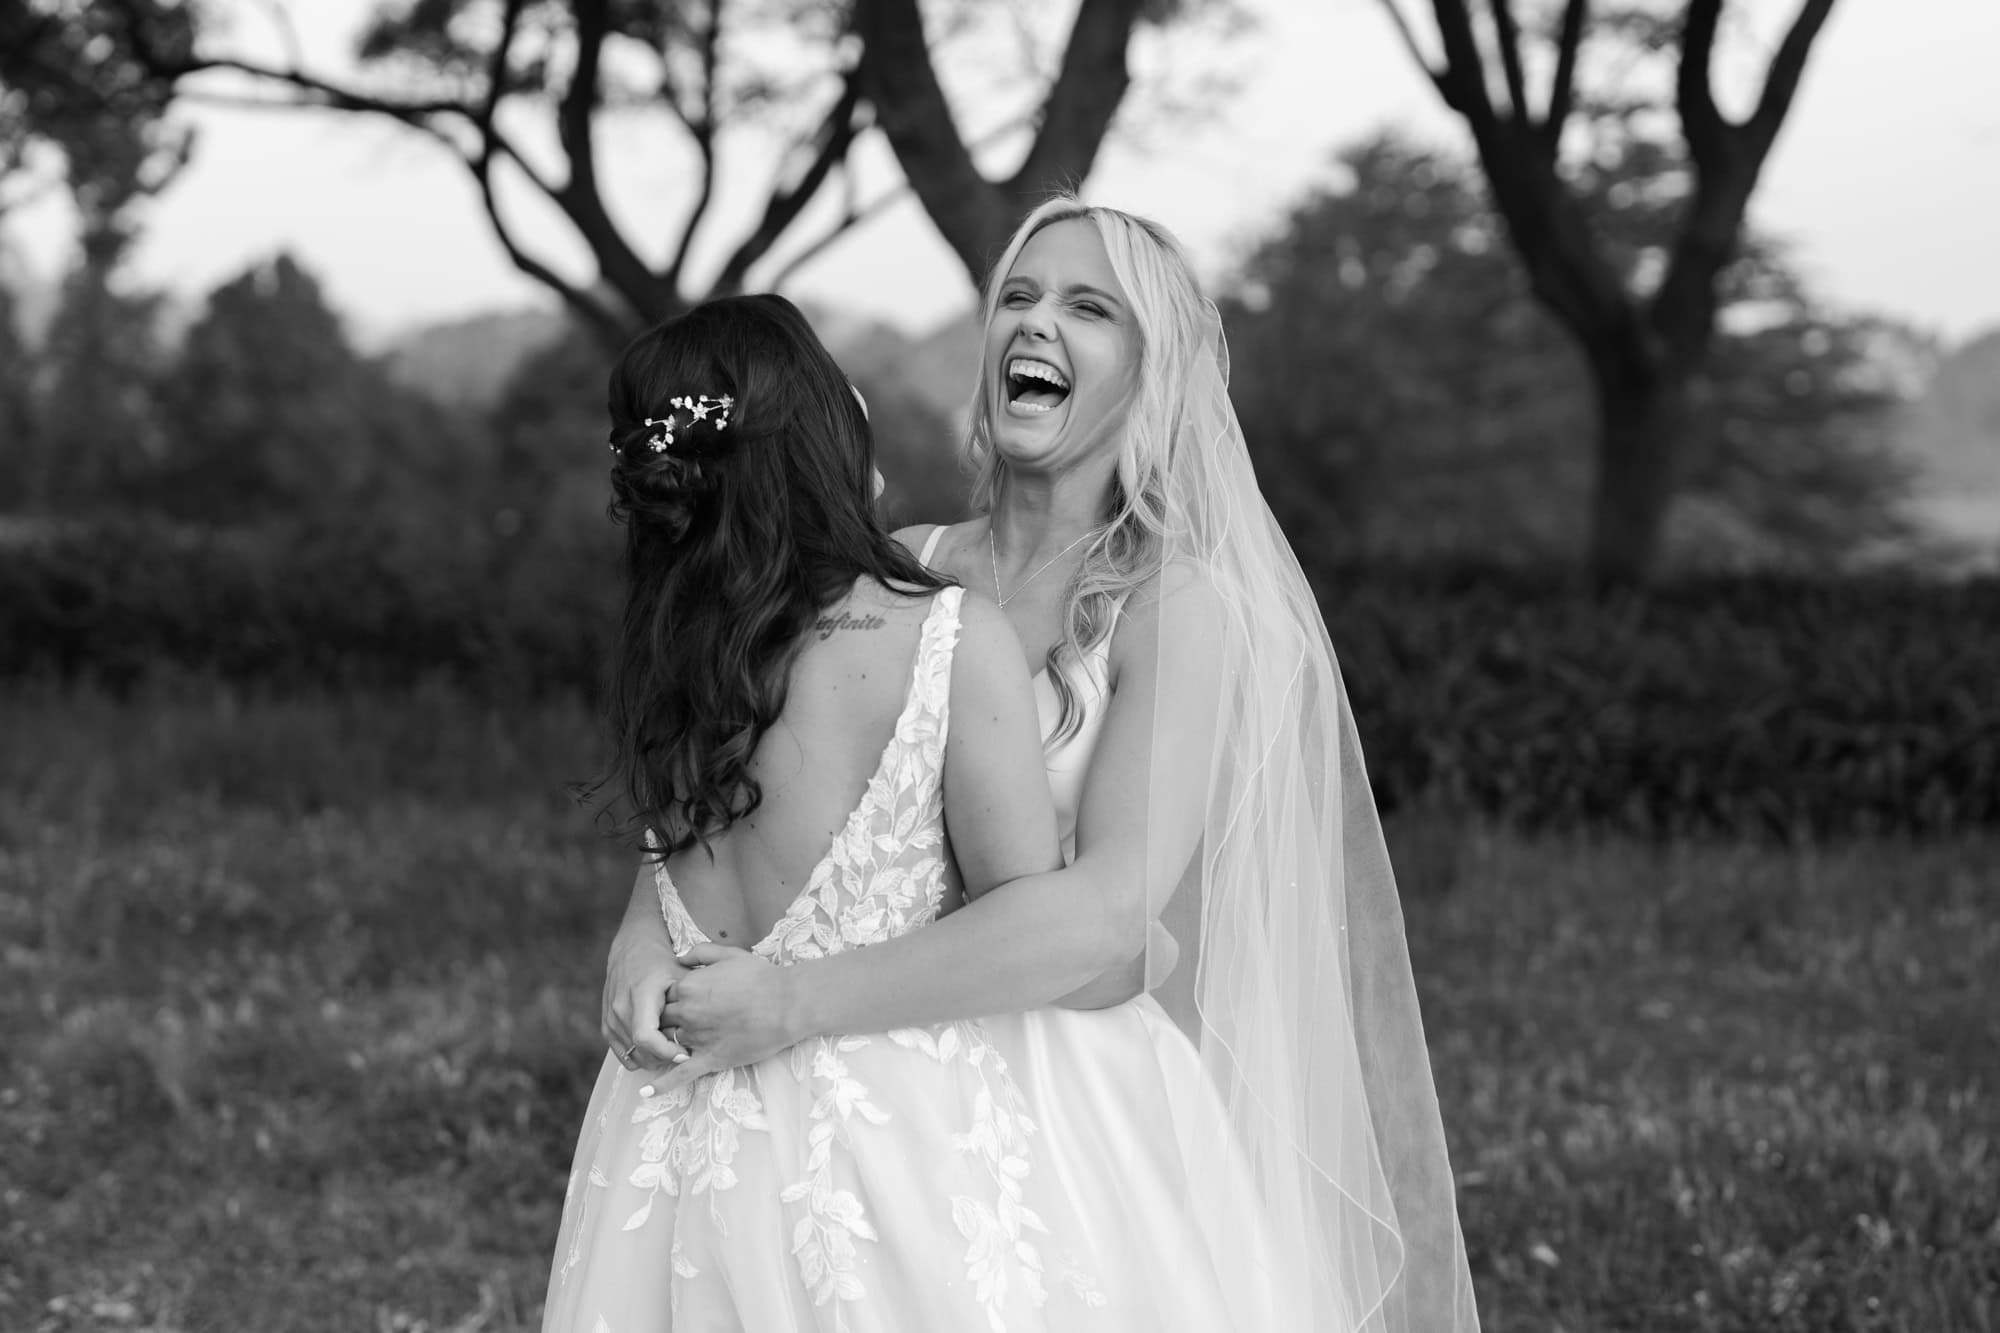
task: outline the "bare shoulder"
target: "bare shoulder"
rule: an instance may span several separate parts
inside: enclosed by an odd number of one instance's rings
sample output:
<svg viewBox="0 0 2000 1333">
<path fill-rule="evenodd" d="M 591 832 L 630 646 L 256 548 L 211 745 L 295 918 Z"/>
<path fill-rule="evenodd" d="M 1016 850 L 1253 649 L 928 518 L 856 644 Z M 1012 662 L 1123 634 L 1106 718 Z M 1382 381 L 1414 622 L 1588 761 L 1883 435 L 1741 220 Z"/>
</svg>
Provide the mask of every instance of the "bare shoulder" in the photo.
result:
<svg viewBox="0 0 2000 1333">
<path fill-rule="evenodd" d="M 923 549 L 935 531 L 941 534 L 928 564 L 934 569 L 943 569 L 964 546 L 975 529 L 983 535 L 985 520 L 981 517 L 953 524 L 916 524 L 897 530 L 893 535 L 921 559 Z"/>
<path fill-rule="evenodd" d="M 822 639 L 832 632 L 864 631 L 920 623 L 930 610 L 934 594 L 929 589 L 885 586 L 865 574 L 856 579 L 847 596 L 821 615 L 815 623 Z"/>
<path fill-rule="evenodd" d="M 902 527 L 893 532 L 892 536 L 914 555 L 920 556 L 924 545 L 938 525 L 922 523 Z"/>
</svg>

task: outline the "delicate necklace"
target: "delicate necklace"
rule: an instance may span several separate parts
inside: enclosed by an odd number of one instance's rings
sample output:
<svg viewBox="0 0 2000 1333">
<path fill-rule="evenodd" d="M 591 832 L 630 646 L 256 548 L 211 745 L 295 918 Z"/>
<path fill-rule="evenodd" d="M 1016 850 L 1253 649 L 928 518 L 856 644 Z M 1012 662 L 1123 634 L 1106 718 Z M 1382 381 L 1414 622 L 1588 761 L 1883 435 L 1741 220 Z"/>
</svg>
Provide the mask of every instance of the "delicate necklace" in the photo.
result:
<svg viewBox="0 0 2000 1333">
<path fill-rule="evenodd" d="M 989 520 L 989 554 L 997 606 L 1004 608 L 1012 598 L 1019 595 L 1033 580 L 1076 547 L 1093 535 L 1088 531 L 1041 565 L 1018 585 L 1013 594 L 1001 595 L 997 569 L 997 550 L 992 525 Z"/>
</svg>

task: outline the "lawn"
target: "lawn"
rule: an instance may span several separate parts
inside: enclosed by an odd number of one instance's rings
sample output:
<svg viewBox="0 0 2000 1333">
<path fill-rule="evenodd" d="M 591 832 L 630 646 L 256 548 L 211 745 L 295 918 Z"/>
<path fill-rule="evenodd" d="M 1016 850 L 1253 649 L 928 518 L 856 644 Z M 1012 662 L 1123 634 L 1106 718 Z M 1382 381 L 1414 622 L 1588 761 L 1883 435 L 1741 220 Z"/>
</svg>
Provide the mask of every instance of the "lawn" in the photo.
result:
<svg viewBox="0 0 2000 1333">
<path fill-rule="evenodd" d="M 261 700 L 192 683 L 123 704 L 88 691 L 14 686 L 0 705 L 0 1329 L 503 1331 L 536 1326 L 574 1128 L 598 1058 L 594 1017 L 601 956 L 632 871 L 560 792 L 594 757 L 594 723 L 573 704 L 495 710 L 439 688 L 394 695 Z M 2000 1326 L 2000 1001 L 2000 838 L 1795 848 L 1521 837 L 1477 822 L 1419 813 L 1392 822 L 1412 943 L 1488 1330 L 1989 1330 Z"/>
</svg>

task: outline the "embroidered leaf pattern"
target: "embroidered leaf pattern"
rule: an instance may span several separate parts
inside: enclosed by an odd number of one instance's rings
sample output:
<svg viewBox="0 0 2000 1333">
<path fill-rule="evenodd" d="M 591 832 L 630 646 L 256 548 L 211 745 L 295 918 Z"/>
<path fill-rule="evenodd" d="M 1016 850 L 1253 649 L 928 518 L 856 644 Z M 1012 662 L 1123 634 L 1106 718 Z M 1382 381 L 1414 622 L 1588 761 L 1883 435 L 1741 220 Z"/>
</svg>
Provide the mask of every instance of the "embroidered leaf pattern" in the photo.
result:
<svg viewBox="0 0 2000 1333">
<path fill-rule="evenodd" d="M 1038 1307 L 1046 1298 L 1037 1239 L 1049 1229 L 1023 1201 L 1023 1183 L 1031 1176 L 1033 1123 L 1004 1063 L 979 1023 L 961 1022 L 880 1034 L 815 1038 L 755 1067 L 721 1071 L 662 1094 L 624 1101 L 637 1132 L 637 1159 L 621 1171 L 629 1188 L 643 1192 L 620 1225 L 635 1231 L 705 1199 L 718 1233 L 725 1230 L 716 1200 L 739 1185 L 737 1160 L 747 1134 L 803 1134 L 804 1173 L 779 1189 L 790 1252 L 801 1282 L 836 1331 L 848 1328 L 847 1308 L 868 1298 L 861 1248 L 881 1241 L 848 1165 L 862 1136 L 898 1134 L 893 1108 L 881 1104 L 856 1066 L 886 1044 L 954 1070 L 959 1086 L 974 1090 L 969 1121 L 947 1146 L 967 1159 L 987 1186 L 943 1200 L 964 1243 L 963 1274 L 991 1329 L 1001 1333 L 1010 1299 Z M 866 791 L 805 887 L 754 952 L 780 966 L 880 943 L 935 920 L 945 888 L 942 765 L 947 732 L 950 668 L 962 591 L 947 588 L 924 623 L 908 701 Z M 661 865 L 654 877 L 663 918 L 677 948 L 706 939 Z M 804 1121 L 772 1128 L 761 1080 L 788 1078 L 804 1096 Z M 679 1310 L 684 1284 L 706 1279 L 675 1228 L 669 1254 L 672 1308 Z M 608 1188 L 612 1174 L 593 1161 L 586 1178 L 594 1191 Z M 1089 1280 L 1063 1271 L 1064 1282 L 1083 1297 Z"/>
</svg>

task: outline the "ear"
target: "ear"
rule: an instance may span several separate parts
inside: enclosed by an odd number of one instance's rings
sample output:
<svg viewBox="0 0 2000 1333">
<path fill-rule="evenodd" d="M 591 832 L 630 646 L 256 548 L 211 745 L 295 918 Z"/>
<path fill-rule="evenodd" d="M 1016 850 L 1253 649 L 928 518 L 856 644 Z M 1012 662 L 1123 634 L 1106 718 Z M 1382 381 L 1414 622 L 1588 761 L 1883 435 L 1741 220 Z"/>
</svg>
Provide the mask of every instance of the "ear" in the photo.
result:
<svg viewBox="0 0 2000 1333">
<path fill-rule="evenodd" d="M 861 408 L 865 420 L 870 417 L 869 409 L 865 397 L 859 387 L 850 381 L 850 389 Z"/>
</svg>

